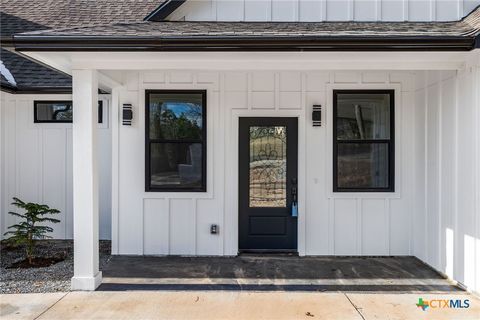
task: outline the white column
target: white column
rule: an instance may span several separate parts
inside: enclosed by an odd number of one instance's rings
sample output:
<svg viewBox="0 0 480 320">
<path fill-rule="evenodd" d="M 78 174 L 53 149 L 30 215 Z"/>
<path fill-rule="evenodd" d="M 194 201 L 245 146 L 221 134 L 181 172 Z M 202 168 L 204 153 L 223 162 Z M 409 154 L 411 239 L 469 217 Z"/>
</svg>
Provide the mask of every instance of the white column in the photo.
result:
<svg viewBox="0 0 480 320">
<path fill-rule="evenodd" d="M 97 148 L 98 94 L 97 70 L 72 70 L 73 84 L 73 107 L 74 111 L 73 120 L 73 195 L 74 217 L 74 275 L 71 281 L 72 290 L 94 290 L 100 285 L 102 277 L 99 267 L 99 214 L 98 191 Z"/>
</svg>

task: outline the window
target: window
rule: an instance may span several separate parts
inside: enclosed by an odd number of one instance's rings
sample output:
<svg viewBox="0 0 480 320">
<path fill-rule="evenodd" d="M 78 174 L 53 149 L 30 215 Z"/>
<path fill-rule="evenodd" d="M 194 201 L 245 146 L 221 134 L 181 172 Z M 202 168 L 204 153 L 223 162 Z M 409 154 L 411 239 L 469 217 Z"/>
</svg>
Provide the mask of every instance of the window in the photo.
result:
<svg viewBox="0 0 480 320">
<path fill-rule="evenodd" d="M 394 90 L 334 90 L 333 139 L 333 172 L 333 186 L 334 192 L 394 192 Z"/>
<path fill-rule="evenodd" d="M 146 140 L 146 178 L 145 185 L 146 191 L 183 191 L 206 192 L 206 90 L 175 90 L 171 91 L 159 90 L 146 91 Z"/>
<path fill-rule="evenodd" d="M 34 123 L 72 123 L 73 117 L 73 108 L 72 101 L 34 101 Z M 98 103 L 98 123 L 103 123 L 103 101 L 99 100 Z"/>
</svg>

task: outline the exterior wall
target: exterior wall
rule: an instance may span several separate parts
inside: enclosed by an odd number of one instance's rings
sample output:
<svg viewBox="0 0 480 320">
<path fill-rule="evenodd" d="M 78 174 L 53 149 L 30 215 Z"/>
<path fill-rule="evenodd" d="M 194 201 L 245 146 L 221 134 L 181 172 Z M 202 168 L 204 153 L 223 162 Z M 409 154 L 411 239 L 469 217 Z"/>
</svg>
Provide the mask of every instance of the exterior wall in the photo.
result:
<svg viewBox="0 0 480 320">
<path fill-rule="evenodd" d="M 170 16 L 168 20 L 209 21 L 353 21 L 446 21 L 459 20 L 480 4 L 480 0 L 339 0 L 231 0 L 189 0 Z"/>
<path fill-rule="evenodd" d="M 414 247 L 413 254 L 450 277 L 462 283 L 472 290 L 480 291 L 480 203 L 479 199 L 480 181 L 479 177 L 480 165 L 479 149 L 480 143 L 480 99 L 480 70 L 477 65 L 458 72 L 426 72 L 418 75 L 415 98 L 417 107 L 416 119 L 416 162 L 417 166 L 416 189 L 417 198 L 415 211 L 414 236 Z"/>
<path fill-rule="evenodd" d="M 415 144 L 402 142 L 414 141 L 414 74 L 407 72 L 290 72 L 274 71 L 257 72 L 245 70 L 240 72 L 197 72 L 175 71 L 128 72 L 126 86 L 119 94 L 119 105 L 130 102 L 134 107 L 134 121 L 132 126 L 114 126 L 118 121 L 113 121 L 113 181 L 119 181 L 113 187 L 112 236 L 113 254 L 237 255 L 238 244 L 238 116 L 291 116 L 299 118 L 299 254 L 307 255 L 411 255 L 411 232 L 413 223 L 415 168 Z M 332 92 L 334 88 L 396 89 L 396 193 L 332 193 L 332 118 Z M 160 193 L 144 191 L 145 158 L 144 131 L 145 114 L 144 93 L 145 89 L 207 89 L 207 151 L 207 193 Z M 315 103 L 326 107 L 323 115 L 327 117 L 322 127 L 311 127 L 311 107 Z M 208 228 L 213 223 L 220 225 L 220 235 L 211 235 Z M 118 110 L 112 110 L 113 118 L 118 117 Z"/>
<path fill-rule="evenodd" d="M 1 196 L 0 200 L 1 220 L 0 229 L 2 237 L 7 227 L 15 223 L 16 219 L 7 213 L 16 209 L 10 205 L 12 197 L 16 196 L 25 201 L 44 203 L 61 211 L 59 218 L 62 222 L 53 225 L 54 229 L 52 236 L 58 239 L 73 239 L 72 172 L 72 125 L 63 123 L 33 123 L 33 100 L 71 100 L 71 95 L 34 95 L 12 94 L 1 92 L 1 127 L 0 134 L 1 140 Z M 100 179 L 100 239 L 110 239 L 111 229 L 111 136 L 109 110 L 110 96 L 102 96 L 104 111 L 103 115 L 104 123 L 99 125 Z"/>
</svg>

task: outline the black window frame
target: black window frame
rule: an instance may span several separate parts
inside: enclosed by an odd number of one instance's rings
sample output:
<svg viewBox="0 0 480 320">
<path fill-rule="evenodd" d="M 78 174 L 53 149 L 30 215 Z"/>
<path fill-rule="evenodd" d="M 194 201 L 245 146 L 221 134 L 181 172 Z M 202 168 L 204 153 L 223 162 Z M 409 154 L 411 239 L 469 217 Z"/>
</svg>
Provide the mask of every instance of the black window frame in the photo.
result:
<svg viewBox="0 0 480 320">
<path fill-rule="evenodd" d="M 361 90 L 363 89 L 345 90 L 333 90 L 333 192 L 357 192 L 355 193 L 362 192 L 395 192 L 395 90 L 391 89 L 385 89 L 375 90 L 369 89 Z M 388 94 L 390 98 L 390 139 L 370 139 L 362 140 L 358 139 L 338 140 L 337 137 L 338 94 Z M 376 143 L 387 144 L 388 148 L 388 166 L 389 164 L 388 173 L 388 187 L 361 188 L 355 187 L 352 188 L 338 187 L 338 145 L 343 143 L 368 144 L 372 144 Z"/>
<path fill-rule="evenodd" d="M 34 100 L 34 123 L 73 123 L 74 110 L 73 109 L 73 101 L 69 100 Z M 39 120 L 37 116 L 37 112 L 38 104 L 58 104 L 60 103 L 71 104 L 72 106 L 72 120 Z M 98 100 L 98 124 L 103 124 L 103 100 Z"/>
<path fill-rule="evenodd" d="M 145 90 L 145 192 L 207 192 L 207 90 L 195 89 L 190 90 L 178 89 L 158 89 L 153 90 Z M 150 139 L 150 114 L 150 94 L 202 94 L 202 130 L 201 139 Z M 150 152 L 152 143 L 179 143 L 183 144 L 188 143 L 201 143 L 202 147 L 202 178 L 200 187 L 172 187 L 171 185 L 163 187 L 161 186 L 151 186 L 151 161 Z"/>
</svg>

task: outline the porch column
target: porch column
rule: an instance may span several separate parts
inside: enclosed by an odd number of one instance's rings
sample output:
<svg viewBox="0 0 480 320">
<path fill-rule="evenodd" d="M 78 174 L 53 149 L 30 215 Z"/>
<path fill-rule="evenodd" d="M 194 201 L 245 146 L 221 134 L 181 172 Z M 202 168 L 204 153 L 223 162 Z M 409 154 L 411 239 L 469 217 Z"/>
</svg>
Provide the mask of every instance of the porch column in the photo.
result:
<svg viewBox="0 0 480 320">
<path fill-rule="evenodd" d="M 99 267 L 99 213 L 98 190 L 97 149 L 98 95 L 97 70 L 72 70 L 73 84 L 73 166 L 73 202 L 74 224 L 74 275 L 71 281 L 72 290 L 94 290 L 100 285 L 102 277 Z"/>
</svg>

